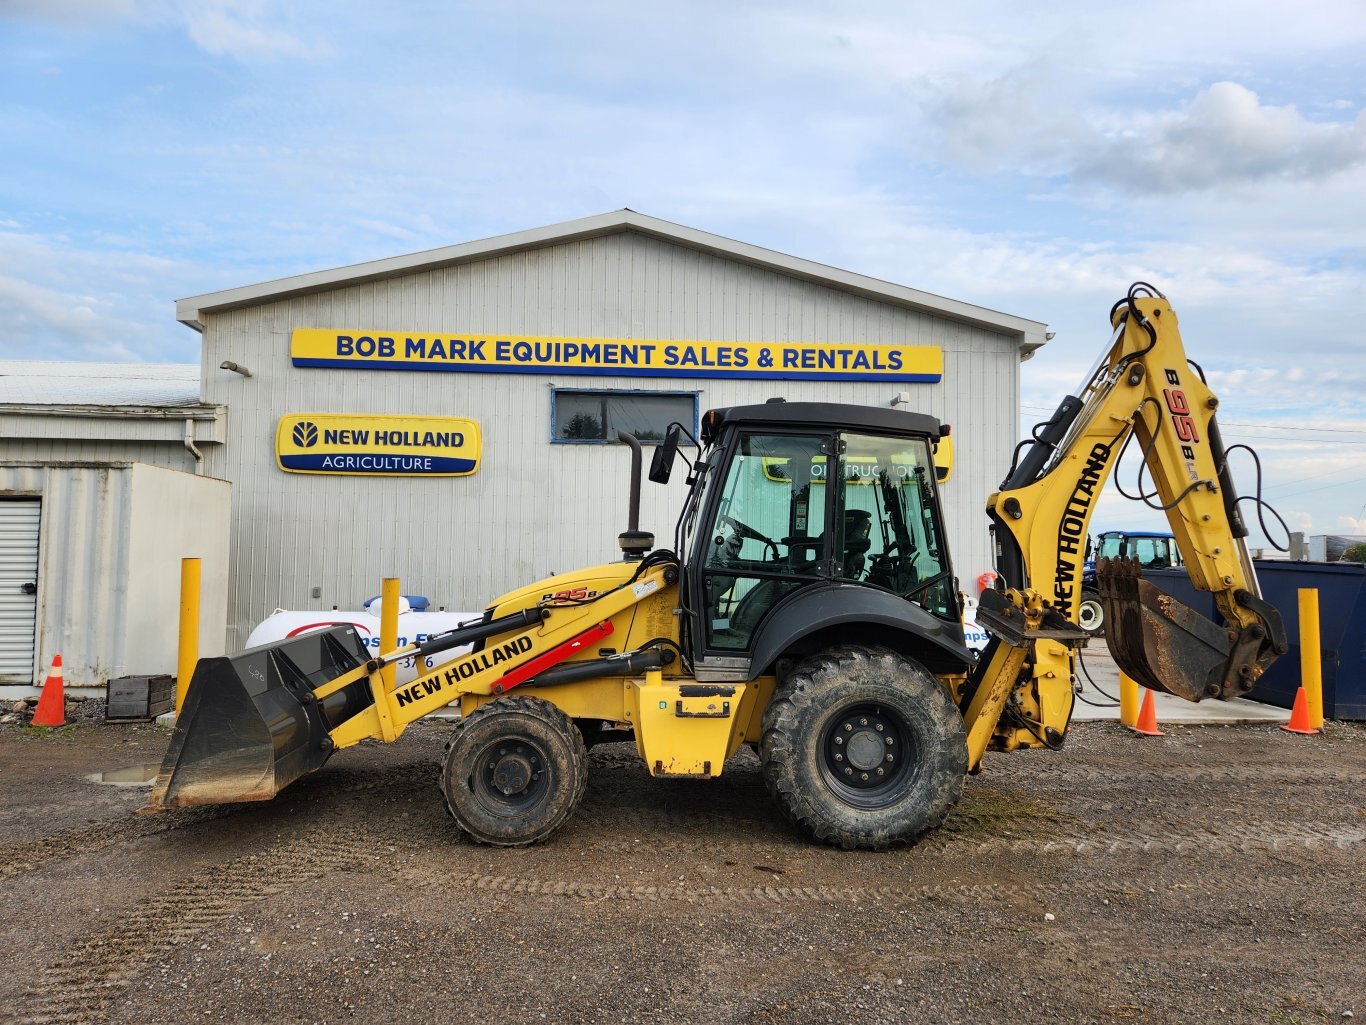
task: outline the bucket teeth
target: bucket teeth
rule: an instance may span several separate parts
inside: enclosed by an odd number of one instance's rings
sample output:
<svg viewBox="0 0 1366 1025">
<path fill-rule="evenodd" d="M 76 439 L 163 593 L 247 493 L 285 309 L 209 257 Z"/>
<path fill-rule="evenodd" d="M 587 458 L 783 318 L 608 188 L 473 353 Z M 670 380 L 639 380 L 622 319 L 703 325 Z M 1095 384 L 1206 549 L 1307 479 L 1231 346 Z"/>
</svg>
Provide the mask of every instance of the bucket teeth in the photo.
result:
<svg viewBox="0 0 1366 1025">
<path fill-rule="evenodd" d="M 1100 560 L 1097 565 L 1097 586 L 1104 608 L 1107 644 L 1120 670 L 1145 687 L 1197 701 L 1207 697 L 1235 697 L 1248 689 L 1250 669 L 1236 664 L 1243 656 L 1243 646 L 1234 643 L 1238 638 L 1142 578 L 1142 568 L 1137 560 L 1124 557 Z"/>
</svg>

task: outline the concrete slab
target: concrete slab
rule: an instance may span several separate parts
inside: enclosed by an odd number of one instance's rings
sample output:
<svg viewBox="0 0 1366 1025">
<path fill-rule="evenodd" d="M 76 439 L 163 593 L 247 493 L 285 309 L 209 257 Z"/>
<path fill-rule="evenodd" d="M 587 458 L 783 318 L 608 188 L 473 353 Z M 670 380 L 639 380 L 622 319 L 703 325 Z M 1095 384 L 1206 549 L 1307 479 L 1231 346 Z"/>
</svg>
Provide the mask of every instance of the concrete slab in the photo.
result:
<svg viewBox="0 0 1366 1025">
<path fill-rule="evenodd" d="M 1234 699 L 1226 701 L 1210 700 L 1194 703 L 1164 693 L 1154 692 L 1155 715 L 1159 724 L 1219 725 L 1257 723 L 1284 723 L 1290 714 L 1284 709 L 1244 699 Z M 1119 671 L 1103 638 L 1096 638 L 1080 651 L 1077 673 L 1083 687 L 1073 713 L 1073 721 L 1118 721 Z"/>
</svg>

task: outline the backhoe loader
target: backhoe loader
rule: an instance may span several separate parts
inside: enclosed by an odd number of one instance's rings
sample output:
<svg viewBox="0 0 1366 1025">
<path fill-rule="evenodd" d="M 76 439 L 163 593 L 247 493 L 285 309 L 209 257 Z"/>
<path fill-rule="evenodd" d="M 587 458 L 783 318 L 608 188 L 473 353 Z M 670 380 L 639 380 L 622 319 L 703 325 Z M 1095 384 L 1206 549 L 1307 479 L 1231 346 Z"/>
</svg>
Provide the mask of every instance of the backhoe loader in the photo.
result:
<svg viewBox="0 0 1366 1025">
<path fill-rule="evenodd" d="M 981 596 L 976 619 L 993 637 L 979 659 L 963 644 L 962 602 L 946 542 L 933 453 L 950 430 L 933 417 L 895 409 L 779 400 L 706 412 L 691 461 L 680 450 L 688 430 L 675 423 L 654 452 L 649 479 L 664 483 L 682 459 L 690 486 L 668 551 L 638 525 L 642 450 L 634 438 L 629 528 L 619 539 L 623 559 L 530 584 L 490 602 L 482 620 L 377 657 L 345 626 L 198 663 L 148 808 L 267 799 L 338 751 L 372 738 L 394 742 L 413 721 L 456 701 L 462 714 L 446 747 L 440 786 L 458 829 L 480 843 L 515 847 L 545 840 L 568 820 L 585 791 L 591 743 L 631 739 L 654 777 L 715 777 L 743 744 L 756 748 L 768 789 L 786 816 L 811 837 L 848 848 L 879 848 L 911 842 L 943 822 L 987 751 L 1062 745 L 1072 709 L 1076 652 L 1089 635 L 1076 624 L 1086 540 L 1093 507 L 1130 434 L 1136 438 L 1196 587 L 1213 592 L 1225 623 L 1216 626 L 1151 586 L 1130 560 L 1108 561 L 1098 571 L 1110 647 L 1120 667 L 1146 686 L 1196 700 L 1243 695 L 1286 645 L 1279 614 L 1260 598 L 1214 413 L 1217 401 L 1185 354 L 1172 308 L 1153 288 L 1139 283 L 1111 310 L 1111 345 L 1081 387 L 1020 447 L 1000 489 L 986 501 L 1001 581 Z M 394 689 L 384 685 L 384 666 L 470 644 L 473 649 Z"/>
</svg>

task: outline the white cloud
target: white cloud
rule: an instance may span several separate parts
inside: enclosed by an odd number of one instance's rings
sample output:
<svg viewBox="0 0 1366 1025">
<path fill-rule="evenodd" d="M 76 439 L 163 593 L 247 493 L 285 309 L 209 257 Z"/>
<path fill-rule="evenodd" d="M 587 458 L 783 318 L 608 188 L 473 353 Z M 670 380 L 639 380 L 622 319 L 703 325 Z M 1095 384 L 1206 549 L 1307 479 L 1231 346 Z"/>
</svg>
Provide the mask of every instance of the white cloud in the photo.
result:
<svg viewBox="0 0 1366 1025">
<path fill-rule="evenodd" d="M 1291 105 L 1264 105 L 1255 92 L 1234 81 L 1219 81 L 1198 92 L 1187 105 L 1155 113 L 1099 102 L 1096 96 L 1074 95 L 1076 83 L 1060 79 L 1056 67 L 1036 59 L 993 79 L 965 77 L 929 98 L 926 105 L 939 131 L 944 155 L 962 166 L 985 172 L 1016 170 L 1042 177 L 1066 178 L 1083 185 L 1109 186 L 1134 195 L 1164 195 L 1270 182 L 1315 183 L 1366 165 L 1366 110 L 1344 120 L 1311 121 Z"/>
<path fill-rule="evenodd" d="M 314 57 L 331 51 L 323 40 L 306 40 L 303 36 L 272 23 L 266 12 L 266 5 L 258 0 L 191 0 L 180 8 L 187 32 L 192 41 L 207 53 L 230 56 L 242 60 L 277 57 Z"/>
<path fill-rule="evenodd" d="M 114 361 L 134 361 L 140 357 L 122 342 L 122 338 L 132 334 L 131 327 L 97 311 L 98 301 L 90 297 L 69 295 L 0 274 L 0 319 L 9 326 L 5 337 L 23 341 L 16 345 L 5 342 L 0 347 L 8 358 L 78 358 Z"/>
<path fill-rule="evenodd" d="M 1077 153 L 1073 172 L 1080 181 L 1099 181 L 1136 193 L 1170 193 L 1278 179 L 1311 183 L 1366 164 L 1366 111 L 1349 122 L 1320 123 L 1307 120 L 1292 106 L 1263 106 L 1256 93 L 1239 84 L 1227 81 L 1214 84 L 1196 96 L 1187 109 L 1145 118 L 1123 130 L 1092 139 L 1088 152 Z"/>
<path fill-rule="evenodd" d="M 0 357 L 23 359 L 57 358 L 114 361 L 182 361 L 195 359 L 198 339 L 174 322 L 170 282 L 184 277 L 188 268 L 129 246 L 99 248 L 79 239 L 0 231 L 0 322 L 10 326 L 0 340 Z"/>
<path fill-rule="evenodd" d="M 321 38 L 312 39 L 279 25 L 281 13 L 277 5 L 270 5 L 262 0 L 0 0 L 0 14 L 54 22 L 69 28 L 90 28 L 92 23 L 113 20 L 153 25 L 178 24 L 198 47 L 208 54 L 229 56 L 241 60 L 280 57 L 313 57 L 330 52 L 330 46 Z"/>
<path fill-rule="evenodd" d="M 128 19 L 138 15 L 139 0 L 4 0 L 0 5 L 0 15 L 9 15 L 37 20 L 45 20 L 75 26 L 88 24 L 92 19 Z"/>
</svg>

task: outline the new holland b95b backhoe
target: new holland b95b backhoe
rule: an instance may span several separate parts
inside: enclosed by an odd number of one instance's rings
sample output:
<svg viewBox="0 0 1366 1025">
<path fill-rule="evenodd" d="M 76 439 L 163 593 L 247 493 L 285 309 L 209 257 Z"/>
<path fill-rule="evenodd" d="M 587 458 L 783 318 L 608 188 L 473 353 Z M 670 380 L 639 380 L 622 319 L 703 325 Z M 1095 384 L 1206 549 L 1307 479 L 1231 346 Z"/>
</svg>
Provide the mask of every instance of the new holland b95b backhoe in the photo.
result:
<svg viewBox="0 0 1366 1025">
<path fill-rule="evenodd" d="M 984 592 L 977 619 L 994 637 L 979 660 L 963 644 L 960 597 L 946 542 L 932 453 L 948 430 L 930 416 L 884 408 L 779 401 L 707 412 L 672 550 L 657 550 L 637 525 L 641 449 L 633 440 L 632 528 L 620 537 L 625 559 L 541 581 L 496 599 L 481 621 L 376 658 L 344 626 L 198 664 L 149 807 L 266 799 L 340 750 L 372 737 L 392 742 L 415 720 L 457 700 L 463 713 L 447 747 L 441 781 L 447 804 L 460 829 L 481 843 L 519 846 L 545 839 L 567 820 L 585 791 L 589 743 L 632 738 L 649 772 L 660 777 L 715 777 L 742 744 L 756 747 L 769 790 L 789 819 L 818 839 L 854 848 L 909 842 L 944 820 L 986 751 L 1061 745 L 1073 707 L 1075 650 L 1088 635 L 1076 625 L 1089 515 L 1127 437 L 1135 434 L 1196 586 L 1214 592 L 1226 624 L 1218 627 L 1152 587 L 1129 562 L 1106 564 L 1099 574 L 1112 651 L 1121 667 L 1145 685 L 1194 700 L 1243 694 L 1286 644 L 1278 615 L 1259 596 L 1213 411 L 1218 403 L 1187 361 L 1171 308 L 1151 287 L 1139 285 L 1113 308 L 1111 346 L 1081 389 L 1023 446 L 999 491 L 987 501 L 1004 589 Z M 386 688 L 381 668 L 413 654 L 429 655 L 473 642 L 474 649 L 395 689 Z M 676 424 L 655 452 L 650 478 L 667 481 L 684 431 Z"/>
</svg>

